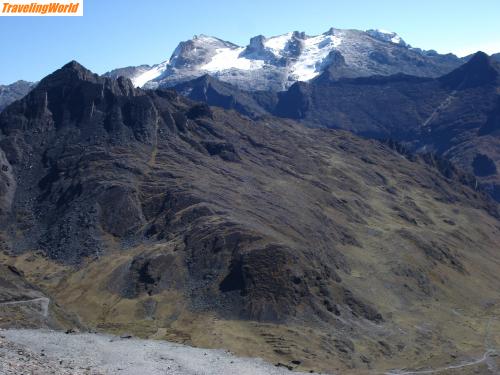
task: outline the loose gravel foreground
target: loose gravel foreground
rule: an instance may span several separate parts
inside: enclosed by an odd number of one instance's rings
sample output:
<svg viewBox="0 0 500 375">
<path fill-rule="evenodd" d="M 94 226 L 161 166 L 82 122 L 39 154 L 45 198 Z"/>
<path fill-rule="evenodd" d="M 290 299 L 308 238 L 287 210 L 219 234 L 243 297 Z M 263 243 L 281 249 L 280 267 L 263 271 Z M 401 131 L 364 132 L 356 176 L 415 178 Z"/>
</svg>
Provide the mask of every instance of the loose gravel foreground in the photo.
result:
<svg viewBox="0 0 500 375">
<path fill-rule="evenodd" d="M 267 375 L 290 374 L 288 369 L 269 364 L 260 359 L 236 357 L 227 351 L 202 349 L 161 341 L 119 337 L 101 334 L 79 333 L 66 334 L 62 332 L 43 330 L 0 330 L 0 374 L 31 374 L 35 375 L 58 374 L 93 374 L 154 375 L 158 374 L 167 375 L 175 374 L 218 375 L 228 374 L 251 375 Z"/>
</svg>

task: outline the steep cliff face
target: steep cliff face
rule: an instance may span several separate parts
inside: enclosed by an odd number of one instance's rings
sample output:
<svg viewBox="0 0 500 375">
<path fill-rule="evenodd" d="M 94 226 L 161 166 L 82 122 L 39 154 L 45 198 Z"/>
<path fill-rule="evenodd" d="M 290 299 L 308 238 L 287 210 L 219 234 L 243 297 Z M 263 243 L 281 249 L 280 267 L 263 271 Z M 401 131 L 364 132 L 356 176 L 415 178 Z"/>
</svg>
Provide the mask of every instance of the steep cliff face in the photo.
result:
<svg viewBox="0 0 500 375">
<path fill-rule="evenodd" d="M 0 147 L 4 153 L 1 190 L 3 261 L 24 270 L 29 281 L 41 288 L 61 306 L 91 326 L 116 332 L 130 331 L 143 336 L 174 339 L 200 345 L 229 348 L 242 354 L 262 356 L 274 361 L 299 361 L 304 369 L 388 368 L 417 363 L 431 353 L 442 360 L 450 350 L 465 356 L 484 336 L 465 327 L 472 321 L 479 326 L 484 318 L 483 305 L 495 297 L 500 283 L 496 266 L 500 258 L 496 247 L 500 239 L 499 206 L 449 172 L 447 179 L 437 161 L 406 158 L 395 146 L 361 139 L 342 131 L 306 128 L 292 121 L 270 117 L 255 122 L 235 112 L 218 109 L 188 100 L 171 91 L 145 91 L 134 87 L 130 80 L 98 77 L 74 61 L 42 80 L 31 93 L 0 113 Z M 426 321 L 450 329 L 432 330 L 431 339 L 424 339 L 418 327 Z M 458 347 L 454 339 L 458 329 L 471 341 L 470 346 Z M 453 313 L 453 308 L 462 308 L 460 316 Z M 408 334 L 419 338 L 408 342 Z"/>
</svg>

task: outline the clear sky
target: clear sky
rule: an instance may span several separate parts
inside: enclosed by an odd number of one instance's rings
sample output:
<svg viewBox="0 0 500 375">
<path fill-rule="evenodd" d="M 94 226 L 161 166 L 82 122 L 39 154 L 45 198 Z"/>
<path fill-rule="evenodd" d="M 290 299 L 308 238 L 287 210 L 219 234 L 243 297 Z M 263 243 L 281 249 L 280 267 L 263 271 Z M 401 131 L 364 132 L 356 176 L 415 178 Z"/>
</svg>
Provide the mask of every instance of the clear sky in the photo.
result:
<svg viewBox="0 0 500 375">
<path fill-rule="evenodd" d="M 73 59 L 100 74 L 117 67 L 157 63 L 168 59 L 178 43 L 200 33 L 211 35 L 245 46 L 250 37 L 260 34 L 270 36 L 296 30 L 312 35 L 322 33 L 331 27 L 363 29 L 377 28 L 395 31 L 412 46 L 444 52 L 452 52 L 462 55 L 481 50 L 489 53 L 500 52 L 500 0 L 421 0 L 417 1 L 393 0 L 183 0 L 84 0 L 84 17 L 0 17 L 0 84 L 10 83 L 18 79 L 37 80 Z"/>
</svg>

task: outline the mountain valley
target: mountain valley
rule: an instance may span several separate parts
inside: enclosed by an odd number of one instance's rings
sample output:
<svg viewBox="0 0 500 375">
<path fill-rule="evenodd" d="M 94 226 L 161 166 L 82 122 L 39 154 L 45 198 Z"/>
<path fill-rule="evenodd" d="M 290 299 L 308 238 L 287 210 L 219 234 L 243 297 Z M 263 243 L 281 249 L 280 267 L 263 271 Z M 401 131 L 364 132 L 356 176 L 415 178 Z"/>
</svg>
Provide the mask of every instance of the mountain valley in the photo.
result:
<svg viewBox="0 0 500 375">
<path fill-rule="evenodd" d="M 302 371 L 354 374 L 435 367 L 478 358 L 499 345 L 498 301 L 500 253 L 500 213 L 498 204 L 475 186 L 474 179 L 431 154 L 409 154 L 396 143 L 361 138 L 345 130 L 307 127 L 297 121 L 266 114 L 251 117 L 184 98 L 174 90 L 143 90 L 126 78 L 101 77 L 72 61 L 40 81 L 30 93 L 0 112 L 0 210 L 2 262 L 7 279 L 0 279 L 0 294 L 10 300 L 49 299 L 46 319 L 41 323 L 32 308 L 18 311 L 25 327 L 70 327 L 174 341 L 202 347 L 229 349 L 238 355 L 258 357 Z M 471 369 L 493 374 L 492 365 L 481 361 Z M 1 319 L 0 327 L 13 327 L 14 321 Z M 478 168 L 488 170 L 488 162 L 480 161 Z M 435 79 L 424 80 L 434 86 Z"/>
</svg>

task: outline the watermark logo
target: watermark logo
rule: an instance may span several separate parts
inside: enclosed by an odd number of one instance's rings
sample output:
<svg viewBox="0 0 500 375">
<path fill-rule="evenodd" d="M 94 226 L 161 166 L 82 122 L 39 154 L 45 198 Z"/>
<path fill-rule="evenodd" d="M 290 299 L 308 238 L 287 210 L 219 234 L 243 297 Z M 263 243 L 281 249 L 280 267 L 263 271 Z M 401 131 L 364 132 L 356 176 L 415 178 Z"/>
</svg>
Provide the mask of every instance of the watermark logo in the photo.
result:
<svg viewBox="0 0 500 375">
<path fill-rule="evenodd" d="M 50 0 L 39 0 L 35 1 L 23 0 L 9 0 L 0 3 L 0 16 L 83 16 L 83 0 L 64 0 L 57 2 Z"/>
</svg>

